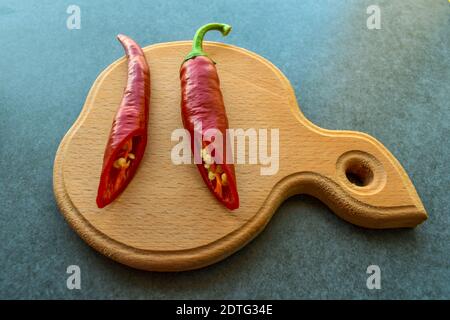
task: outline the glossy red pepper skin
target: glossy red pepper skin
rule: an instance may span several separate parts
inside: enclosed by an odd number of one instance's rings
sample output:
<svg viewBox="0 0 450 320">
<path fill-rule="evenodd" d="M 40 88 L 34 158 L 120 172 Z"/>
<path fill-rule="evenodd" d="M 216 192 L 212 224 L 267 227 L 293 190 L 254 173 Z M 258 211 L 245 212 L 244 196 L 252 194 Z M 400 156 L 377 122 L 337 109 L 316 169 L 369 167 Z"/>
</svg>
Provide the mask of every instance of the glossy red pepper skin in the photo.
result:
<svg viewBox="0 0 450 320">
<path fill-rule="evenodd" d="M 209 129 L 215 129 L 221 131 L 223 138 L 223 149 L 221 153 L 223 161 L 222 168 L 227 175 L 228 179 L 228 185 L 221 197 L 215 192 L 213 182 L 209 180 L 208 173 L 203 164 L 197 164 L 198 169 L 205 183 L 217 199 L 227 207 L 232 210 L 239 207 L 239 199 L 237 189 L 234 165 L 226 163 L 226 149 L 228 122 L 222 95 L 220 88 L 220 82 L 214 62 L 209 58 L 205 56 L 197 56 L 187 60 L 182 64 L 180 72 L 181 88 L 181 111 L 184 128 L 188 130 L 191 136 L 191 148 L 194 153 L 194 135 L 196 123 L 201 123 L 202 127 L 202 135 Z M 216 155 L 221 150 L 216 150 Z"/>
<path fill-rule="evenodd" d="M 118 39 L 124 48 L 128 59 L 128 77 L 122 100 L 114 118 L 108 141 L 105 149 L 103 163 L 96 202 L 99 208 L 102 208 L 114 201 L 127 186 L 134 176 L 138 166 L 143 157 L 147 142 L 148 119 L 149 115 L 150 89 L 150 71 L 144 53 L 138 44 L 134 40 L 124 35 L 118 35 Z M 126 177 L 118 186 L 115 186 L 115 171 L 113 166 L 114 162 L 118 157 L 125 144 L 131 140 L 132 142 L 135 158 L 127 170 Z"/>
</svg>

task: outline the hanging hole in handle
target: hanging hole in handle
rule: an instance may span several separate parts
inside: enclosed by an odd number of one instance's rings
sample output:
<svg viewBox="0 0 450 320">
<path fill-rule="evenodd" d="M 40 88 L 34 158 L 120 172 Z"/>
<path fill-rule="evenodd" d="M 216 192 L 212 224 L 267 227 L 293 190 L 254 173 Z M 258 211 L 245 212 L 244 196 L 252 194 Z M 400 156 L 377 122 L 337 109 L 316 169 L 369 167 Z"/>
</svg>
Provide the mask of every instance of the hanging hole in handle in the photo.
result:
<svg viewBox="0 0 450 320">
<path fill-rule="evenodd" d="M 379 160 L 369 153 L 357 150 L 353 150 L 347 152 L 340 156 L 336 163 L 337 175 L 342 184 L 353 192 L 364 194 L 372 194 L 380 191 L 384 186 L 386 182 L 386 173 L 383 166 Z"/>
<path fill-rule="evenodd" d="M 372 170 L 369 165 L 364 162 L 357 159 L 351 159 L 346 165 L 345 174 L 349 182 L 357 186 L 362 187 L 368 186 L 374 179 L 374 175 Z"/>
</svg>

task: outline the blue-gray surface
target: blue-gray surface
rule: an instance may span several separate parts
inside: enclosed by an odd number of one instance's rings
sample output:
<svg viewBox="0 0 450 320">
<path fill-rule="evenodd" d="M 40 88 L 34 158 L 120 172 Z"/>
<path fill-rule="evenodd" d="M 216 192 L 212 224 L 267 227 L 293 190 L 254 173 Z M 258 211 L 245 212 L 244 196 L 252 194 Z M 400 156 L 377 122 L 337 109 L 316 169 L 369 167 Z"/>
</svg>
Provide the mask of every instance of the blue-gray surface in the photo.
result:
<svg viewBox="0 0 450 320">
<path fill-rule="evenodd" d="M 447 0 L 385 1 L 238 1 L 105 1 L 24 1 L 2 0 L 0 4 L 0 203 L 1 207 L 0 260 L 0 298 L 338 298 L 450 298 L 449 168 L 450 80 L 450 5 Z M 383 142 L 401 162 L 414 183 L 429 214 L 429 220 L 414 230 L 367 230 L 353 226 L 338 218 L 320 202 L 310 197 L 300 196 L 289 199 L 279 210 L 263 233 L 245 248 L 220 263 L 198 271 L 168 274 L 137 271 L 109 260 L 91 249 L 72 231 L 58 211 L 52 194 L 52 164 L 58 144 L 79 113 L 89 89 L 99 73 L 124 53 L 114 37 L 119 32 L 130 35 L 143 45 L 161 42 L 190 39 L 198 26 L 211 21 L 227 22 L 233 25 L 233 31 L 226 39 L 212 33 L 207 39 L 227 42 L 249 49 L 269 59 L 285 73 L 293 85 L 303 111 L 310 120 L 325 128 L 365 131 Z M 80 266 L 82 289 L 69 291 L 66 286 L 66 267 L 73 264 Z M 71 3 L 81 7 L 81 30 L 66 29 L 67 8 Z M 381 290 L 368 290 L 366 269 L 371 263 L 381 267 Z M 367 30 L 367 7 L 372 4 L 380 5 L 381 13 L 381 30 Z"/>
</svg>

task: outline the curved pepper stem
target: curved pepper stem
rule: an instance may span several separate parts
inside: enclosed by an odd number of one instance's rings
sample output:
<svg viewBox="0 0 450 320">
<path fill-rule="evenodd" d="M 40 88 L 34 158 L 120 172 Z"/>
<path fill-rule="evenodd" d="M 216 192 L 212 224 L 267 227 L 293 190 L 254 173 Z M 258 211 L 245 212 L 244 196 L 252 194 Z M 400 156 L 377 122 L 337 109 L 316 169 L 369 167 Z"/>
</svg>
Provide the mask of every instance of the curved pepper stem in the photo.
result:
<svg viewBox="0 0 450 320">
<path fill-rule="evenodd" d="M 217 30 L 221 32 L 223 36 L 228 35 L 231 30 L 231 26 L 227 24 L 219 23 L 211 23 L 203 26 L 198 29 L 193 39 L 193 43 L 191 52 L 187 55 L 184 61 L 191 59 L 197 56 L 208 56 L 203 50 L 202 43 L 203 45 L 203 39 L 206 33 L 211 30 Z"/>
</svg>

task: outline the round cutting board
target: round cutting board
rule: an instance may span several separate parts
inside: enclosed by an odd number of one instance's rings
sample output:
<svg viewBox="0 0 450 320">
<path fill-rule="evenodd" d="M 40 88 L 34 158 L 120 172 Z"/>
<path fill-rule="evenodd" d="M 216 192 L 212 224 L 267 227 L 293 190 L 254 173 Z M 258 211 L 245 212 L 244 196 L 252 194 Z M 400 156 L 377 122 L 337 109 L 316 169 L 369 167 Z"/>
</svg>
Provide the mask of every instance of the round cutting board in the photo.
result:
<svg viewBox="0 0 450 320">
<path fill-rule="evenodd" d="M 414 227 L 426 219 L 426 212 L 409 178 L 398 162 L 382 144 L 370 136 L 357 132 L 324 130 L 310 123 L 300 112 L 294 92 L 285 76 L 271 63 L 254 53 L 238 47 L 212 42 L 205 43 L 205 49 L 216 63 L 229 120 L 230 128 L 279 130 L 279 169 L 274 175 L 261 175 L 262 164 L 236 164 L 240 208 L 231 212 L 216 200 L 204 184 L 195 165 L 173 165 L 170 152 L 177 142 L 171 140 L 172 131 L 182 127 L 180 112 L 180 91 L 179 70 L 183 57 L 190 51 L 191 41 L 156 44 L 144 49 L 151 72 L 151 90 L 149 140 L 144 158 L 134 178 L 126 189 L 113 203 L 102 209 L 97 208 L 95 201 L 106 141 L 127 80 L 127 62 L 125 57 L 116 61 L 100 74 L 89 93 L 80 116 L 62 140 L 56 155 L 54 166 L 54 193 L 60 210 L 74 230 L 90 245 L 103 254 L 117 261 L 139 269 L 161 271 L 176 271 L 200 268 L 225 258 L 246 244 L 261 232 L 283 200 L 292 195 L 302 193 L 313 195 L 323 201 L 340 217 L 351 223 L 370 228 Z M 268 151 L 272 144 L 269 133 Z"/>
</svg>

